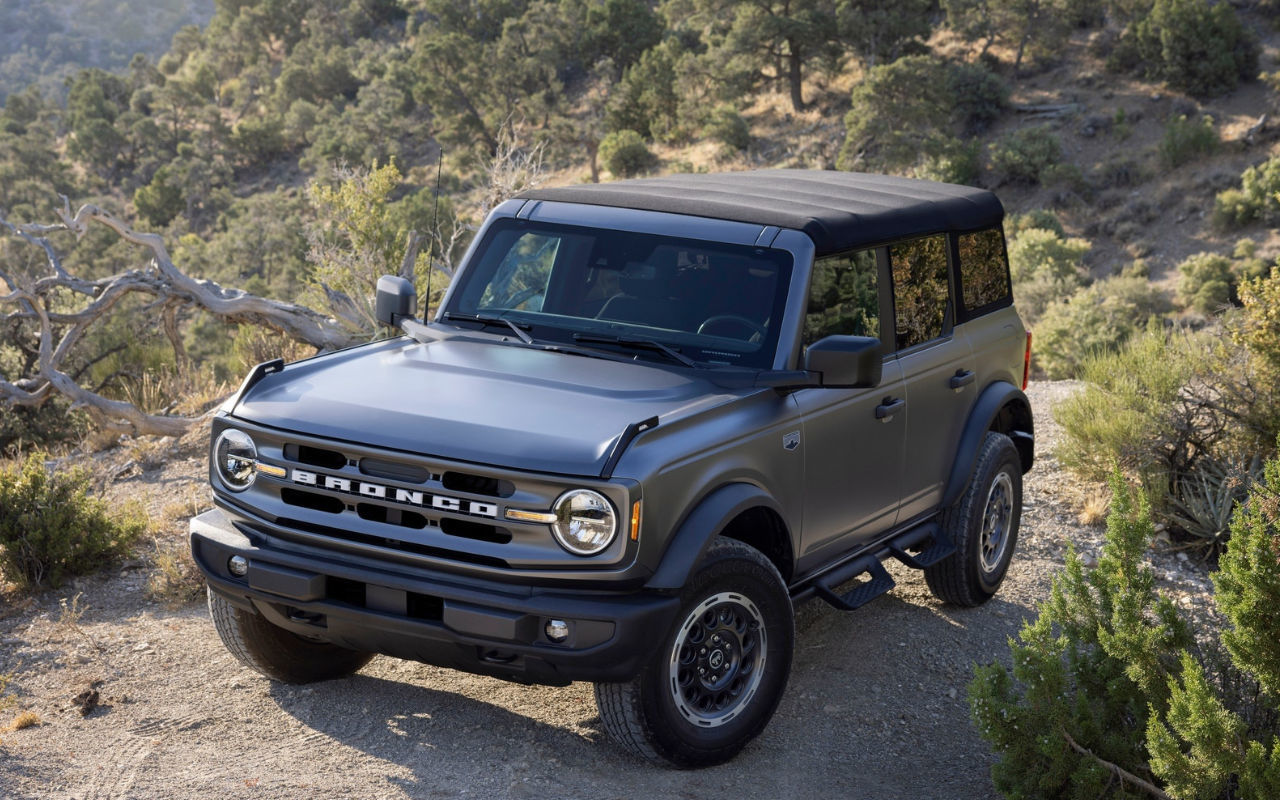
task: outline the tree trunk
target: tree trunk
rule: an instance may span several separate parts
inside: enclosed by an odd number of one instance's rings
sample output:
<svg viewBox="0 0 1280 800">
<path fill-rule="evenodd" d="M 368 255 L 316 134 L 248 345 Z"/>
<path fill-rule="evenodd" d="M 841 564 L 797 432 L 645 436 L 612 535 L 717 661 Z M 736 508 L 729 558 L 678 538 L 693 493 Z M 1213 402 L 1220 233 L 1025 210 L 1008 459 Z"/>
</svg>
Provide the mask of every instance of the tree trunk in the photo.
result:
<svg viewBox="0 0 1280 800">
<path fill-rule="evenodd" d="M 787 56 L 788 66 L 788 79 L 790 94 L 790 99 L 793 110 L 798 113 L 804 110 L 804 104 L 802 94 L 802 59 L 793 42 L 788 40 L 789 55 Z"/>
</svg>

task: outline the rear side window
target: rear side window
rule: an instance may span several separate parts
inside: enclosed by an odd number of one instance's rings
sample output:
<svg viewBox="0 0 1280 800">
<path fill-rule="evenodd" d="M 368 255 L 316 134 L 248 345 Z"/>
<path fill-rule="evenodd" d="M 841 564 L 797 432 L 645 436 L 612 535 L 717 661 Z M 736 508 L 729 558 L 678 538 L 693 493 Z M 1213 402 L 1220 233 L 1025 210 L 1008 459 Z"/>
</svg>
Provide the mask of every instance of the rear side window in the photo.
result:
<svg viewBox="0 0 1280 800">
<path fill-rule="evenodd" d="M 889 253 L 893 284 L 896 345 L 901 350 L 941 337 L 949 317 L 949 291 L 946 235 L 936 235 L 890 246 Z"/>
<path fill-rule="evenodd" d="M 1003 234 L 998 228 L 973 233 L 963 234 L 958 237 L 958 250 L 964 306 L 966 310 L 979 309 L 1008 299 L 1011 294 Z"/>
<path fill-rule="evenodd" d="M 815 261 L 811 277 L 808 304 L 801 344 L 806 347 L 829 335 L 880 336 L 876 256 L 873 250 L 864 250 L 820 258 Z"/>
</svg>

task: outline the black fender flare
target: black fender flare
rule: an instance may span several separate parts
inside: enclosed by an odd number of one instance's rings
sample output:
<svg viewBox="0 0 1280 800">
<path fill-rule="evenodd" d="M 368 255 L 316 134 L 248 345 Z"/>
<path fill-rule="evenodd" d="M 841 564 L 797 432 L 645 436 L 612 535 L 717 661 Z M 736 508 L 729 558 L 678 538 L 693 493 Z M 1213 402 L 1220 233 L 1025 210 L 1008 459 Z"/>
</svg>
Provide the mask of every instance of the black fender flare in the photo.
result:
<svg viewBox="0 0 1280 800">
<path fill-rule="evenodd" d="M 719 487 L 704 497 L 678 524 L 656 571 L 646 584 L 646 588 L 661 591 L 677 591 L 683 587 L 713 539 L 718 535 L 741 513 L 755 507 L 764 506 L 775 512 L 782 519 L 786 518 L 777 502 L 760 487 L 746 483 L 733 483 Z"/>
<path fill-rule="evenodd" d="M 954 503 L 968 484 L 976 463 L 977 456 L 985 436 L 1000 413 L 1010 402 L 1019 403 L 1026 409 L 1026 431 L 1017 430 L 1014 434 L 1033 442 L 1033 431 L 1031 427 L 1030 404 L 1022 390 L 1007 381 L 997 381 L 987 386 L 977 400 L 964 427 L 941 503 L 943 509 Z M 1030 467 L 1030 456 L 1024 460 L 1023 469 L 1025 473 Z"/>
</svg>

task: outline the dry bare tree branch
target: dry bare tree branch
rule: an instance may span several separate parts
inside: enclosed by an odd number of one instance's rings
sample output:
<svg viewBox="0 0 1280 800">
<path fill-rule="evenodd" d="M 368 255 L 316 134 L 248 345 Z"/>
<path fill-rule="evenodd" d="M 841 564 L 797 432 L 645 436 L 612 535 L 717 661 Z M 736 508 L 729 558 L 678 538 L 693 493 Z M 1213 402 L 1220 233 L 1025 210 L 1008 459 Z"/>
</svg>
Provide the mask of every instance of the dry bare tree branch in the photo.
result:
<svg viewBox="0 0 1280 800">
<path fill-rule="evenodd" d="M 0 376 L 0 399 L 15 405 L 40 406 L 56 392 L 71 400 L 73 408 L 84 408 L 102 427 L 138 434 L 180 435 L 189 429 L 198 418 L 150 414 L 131 403 L 113 399 L 81 386 L 68 372 L 67 362 L 90 329 L 109 314 L 126 296 L 141 295 L 156 299 L 149 307 L 157 314 L 181 364 L 186 359 L 178 329 L 178 313 L 185 309 L 200 309 L 228 323 L 265 326 L 320 349 L 336 349 L 353 343 L 350 333 L 339 321 L 306 307 L 260 297 L 240 290 L 225 288 L 213 281 L 192 279 L 174 264 L 160 235 L 136 232 L 116 217 L 94 205 L 85 204 L 72 216 L 66 197 L 59 212 L 60 224 L 15 224 L 0 216 L 0 228 L 44 252 L 47 274 L 29 278 L 14 275 L 0 264 L 0 278 L 8 292 L 0 296 L 0 308 L 12 309 L 2 319 L 28 327 L 39 346 L 31 373 L 14 378 Z M 87 280 L 68 273 L 47 234 L 68 229 L 81 239 L 94 222 L 150 253 L 148 268 L 128 271 L 97 280 Z M 78 295 L 92 299 L 68 311 L 68 298 Z"/>
</svg>

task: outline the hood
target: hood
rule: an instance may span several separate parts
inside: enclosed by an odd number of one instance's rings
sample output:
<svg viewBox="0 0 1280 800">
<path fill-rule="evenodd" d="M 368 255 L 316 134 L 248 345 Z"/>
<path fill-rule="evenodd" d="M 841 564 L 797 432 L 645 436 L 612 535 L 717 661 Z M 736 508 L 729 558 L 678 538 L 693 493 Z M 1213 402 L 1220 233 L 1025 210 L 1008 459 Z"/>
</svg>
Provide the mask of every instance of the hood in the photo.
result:
<svg viewBox="0 0 1280 800">
<path fill-rule="evenodd" d="M 614 361 L 467 338 L 455 338 L 425 343 L 399 338 L 294 363 L 254 384 L 234 409 L 234 416 L 275 428 L 431 456 L 532 471 L 584 476 L 600 474 L 614 444 L 628 425 L 658 415 L 662 424 L 723 404 L 743 394 L 715 386 L 688 370 L 667 369 L 640 361 Z"/>
</svg>

